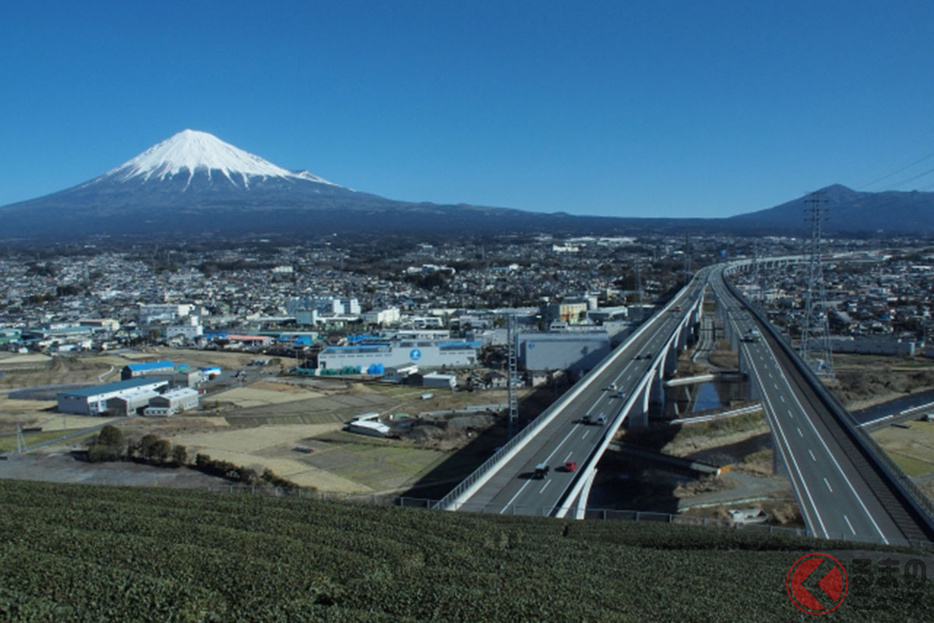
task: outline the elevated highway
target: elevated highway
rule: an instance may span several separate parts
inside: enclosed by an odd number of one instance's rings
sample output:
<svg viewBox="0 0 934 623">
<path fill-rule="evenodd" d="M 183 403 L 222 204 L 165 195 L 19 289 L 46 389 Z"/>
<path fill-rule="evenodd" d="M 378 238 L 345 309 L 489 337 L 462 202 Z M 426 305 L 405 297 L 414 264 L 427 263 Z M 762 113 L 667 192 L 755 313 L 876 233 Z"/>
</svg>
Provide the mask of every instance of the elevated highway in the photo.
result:
<svg viewBox="0 0 934 623">
<path fill-rule="evenodd" d="M 630 426 L 646 425 L 651 404 L 663 401 L 664 378 L 675 371 L 678 351 L 695 338 L 701 317 L 701 304 L 708 281 L 718 301 L 726 329 L 740 355 L 741 371 L 749 375 L 754 398 L 761 401 L 774 437 L 777 459 L 785 465 L 810 534 L 820 537 L 891 543 L 930 541 L 934 536 L 928 499 L 926 504 L 867 441 L 855 438 L 842 407 L 835 405 L 827 390 L 802 364 L 766 321 L 747 305 L 725 279 L 724 271 L 742 269 L 742 264 L 703 269 L 678 295 L 562 397 L 438 503 L 435 508 L 462 511 L 582 517 L 597 463 L 621 425 L 628 420 Z M 755 326 L 762 337 L 747 341 L 741 339 Z M 536 466 L 544 464 L 550 468 L 543 478 L 535 478 Z M 766 262 L 802 261 L 796 258 L 771 258 Z M 577 463 L 574 472 L 562 469 L 569 460 Z"/>
<path fill-rule="evenodd" d="M 754 398 L 760 400 L 772 432 L 776 457 L 789 476 L 806 525 L 811 534 L 818 537 L 898 544 L 932 540 L 931 518 L 924 501 L 908 490 L 911 486 L 887 464 L 885 454 L 857 429 L 851 417 L 766 320 L 754 310 L 748 307 L 724 277 L 724 266 L 711 272 L 710 283 L 721 312 L 726 333 L 740 357 L 740 369 L 748 374 Z"/>
<path fill-rule="evenodd" d="M 563 396 L 436 505 L 445 510 L 562 516 L 572 510 L 582 512 L 597 463 L 615 433 L 628 417 L 637 425 L 646 423 L 651 403 L 663 400 L 663 378 L 676 369 L 678 351 L 692 341 L 699 318 L 707 271 L 702 271 L 663 308 Z M 535 467 L 543 463 L 550 468 L 544 478 L 534 478 Z M 563 467 L 570 460 L 578 465 L 573 472 Z"/>
</svg>

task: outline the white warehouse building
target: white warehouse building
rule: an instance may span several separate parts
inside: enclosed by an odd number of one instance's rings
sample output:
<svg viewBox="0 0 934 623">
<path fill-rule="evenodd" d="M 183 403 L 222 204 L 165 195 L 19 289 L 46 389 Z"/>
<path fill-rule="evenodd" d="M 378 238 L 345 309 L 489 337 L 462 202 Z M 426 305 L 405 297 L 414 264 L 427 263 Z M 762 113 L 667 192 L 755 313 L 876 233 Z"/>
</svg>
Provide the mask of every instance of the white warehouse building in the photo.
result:
<svg viewBox="0 0 934 623">
<path fill-rule="evenodd" d="M 99 415 L 106 412 L 108 400 L 136 395 L 140 392 L 148 389 L 154 391 L 168 385 L 167 381 L 142 378 L 137 378 L 103 385 L 68 390 L 58 393 L 58 412 L 82 415 Z"/>
<path fill-rule="evenodd" d="M 338 369 L 349 366 L 358 368 L 362 373 L 381 374 L 384 368 L 397 367 L 415 364 L 423 368 L 440 368 L 444 366 L 451 368 L 471 367 L 477 363 L 479 343 L 462 341 L 401 340 L 390 342 L 326 348 L 318 354 L 318 369 Z"/>
<path fill-rule="evenodd" d="M 162 394 L 151 398 L 149 402 L 149 406 L 144 409 L 143 414 L 146 416 L 161 416 L 165 417 L 173 415 L 181 411 L 197 408 L 200 403 L 200 397 L 198 391 L 187 387 L 169 390 Z"/>
</svg>

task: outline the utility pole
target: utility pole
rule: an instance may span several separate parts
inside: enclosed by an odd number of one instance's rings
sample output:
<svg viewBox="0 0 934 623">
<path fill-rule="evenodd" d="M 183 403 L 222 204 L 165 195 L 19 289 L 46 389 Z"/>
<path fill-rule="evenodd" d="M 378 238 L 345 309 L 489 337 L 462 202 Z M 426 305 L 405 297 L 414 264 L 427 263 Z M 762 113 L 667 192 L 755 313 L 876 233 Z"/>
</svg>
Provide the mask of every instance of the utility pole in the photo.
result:
<svg viewBox="0 0 934 623">
<path fill-rule="evenodd" d="M 641 306 L 643 303 L 643 296 L 641 274 L 641 262 L 637 262 L 635 266 L 637 275 L 637 282 L 638 304 Z"/>
<path fill-rule="evenodd" d="M 810 253 L 808 283 L 805 304 L 805 314 L 801 339 L 800 353 L 803 360 L 814 367 L 817 374 L 830 377 L 834 377 L 825 284 L 822 269 L 821 246 L 821 224 L 826 218 L 826 209 L 822 205 L 825 201 L 820 191 L 811 194 L 804 202 L 810 204 L 808 220 L 811 222 L 812 232 L 810 243 Z M 817 345 L 812 345 L 812 341 L 816 341 Z"/>
<path fill-rule="evenodd" d="M 758 244 L 754 243 L 753 274 L 753 285 L 755 293 L 755 297 L 754 299 L 760 309 L 762 306 L 762 288 L 760 279 L 759 252 Z"/>
<path fill-rule="evenodd" d="M 691 241 L 689 232 L 685 232 L 684 255 L 684 278 L 686 282 L 690 280 L 692 262 L 691 253 Z"/>
<path fill-rule="evenodd" d="M 518 431 L 518 403 L 516 394 L 517 372 L 517 355 L 516 357 L 518 335 L 516 314 L 514 311 L 507 314 L 507 350 L 508 372 L 507 380 L 508 412 L 508 422 L 507 433 L 508 439 L 512 439 Z"/>
</svg>

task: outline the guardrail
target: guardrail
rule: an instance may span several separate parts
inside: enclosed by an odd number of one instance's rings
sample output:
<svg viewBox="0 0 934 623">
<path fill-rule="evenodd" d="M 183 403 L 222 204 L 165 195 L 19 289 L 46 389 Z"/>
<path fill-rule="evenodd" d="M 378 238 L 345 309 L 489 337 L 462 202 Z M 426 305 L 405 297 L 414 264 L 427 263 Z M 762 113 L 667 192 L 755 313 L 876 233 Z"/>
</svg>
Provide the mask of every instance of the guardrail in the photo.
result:
<svg viewBox="0 0 934 623">
<path fill-rule="evenodd" d="M 589 383 L 618 358 L 627 345 L 652 326 L 693 286 L 698 278 L 696 274 L 662 309 L 658 311 L 603 360 L 600 364 L 585 375 L 571 390 L 550 406 L 505 444 L 498 452 L 488 459 L 458 485 L 436 503 L 435 508 L 443 510 L 458 510 L 462 505 L 456 502 L 461 496 L 465 495 L 474 487 L 482 486 L 489 478 L 495 466 L 510 459 L 527 443 L 528 439 L 536 434 L 545 426 L 572 400 L 578 396 Z"/>
<path fill-rule="evenodd" d="M 773 337 L 798 371 L 815 390 L 833 417 L 847 435 L 879 470 L 896 492 L 908 505 L 925 525 L 929 534 L 934 534 L 934 503 L 871 436 L 858 426 L 852 416 L 818 378 L 806 363 L 802 361 L 792 347 L 775 329 L 760 310 L 746 303 L 747 309 Z M 733 296 L 745 303 L 745 299 L 731 283 L 724 278 L 724 282 Z"/>
<path fill-rule="evenodd" d="M 572 485 L 561 498 L 558 506 L 554 511 L 554 515 L 558 517 L 565 517 L 572 507 L 560 505 L 565 502 L 577 499 L 588 485 L 595 463 L 595 459 L 599 459 L 612 441 L 613 437 L 622 425 L 636 401 L 643 391 L 650 391 L 649 385 L 656 369 L 664 366 L 665 357 L 674 344 L 677 335 L 677 331 L 670 336 L 665 345 L 659 352 L 652 364 L 637 386 L 630 394 L 623 406 L 608 424 L 599 444 L 593 448 L 581 465 L 585 467 L 579 471 L 574 477 Z M 680 322 L 679 328 L 683 326 L 687 321 L 691 312 L 701 304 L 699 298 Z"/>
</svg>

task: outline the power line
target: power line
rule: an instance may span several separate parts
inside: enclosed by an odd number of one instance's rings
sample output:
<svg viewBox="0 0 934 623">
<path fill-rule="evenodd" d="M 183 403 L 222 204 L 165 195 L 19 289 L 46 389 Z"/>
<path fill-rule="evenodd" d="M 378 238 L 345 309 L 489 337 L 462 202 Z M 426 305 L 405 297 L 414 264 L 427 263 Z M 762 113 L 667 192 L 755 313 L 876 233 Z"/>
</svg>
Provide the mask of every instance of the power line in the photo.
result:
<svg viewBox="0 0 934 623">
<path fill-rule="evenodd" d="M 899 186 L 913 181 L 930 174 L 934 172 L 934 167 L 919 174 L 907 179 L 897 183 L 893 186 Z"/>
<path fill-rule="evenodd" d="M 866 184 L 863 185 L 858 189 L 863 190 L 880 182 L 895 176 L 917 165 L 934 156 L 934 152 L 932 152 L 918 159 L 911 163 L 900 168 L 895 171 L 878 178 Z M 929 171 L 924 174 L 930 173 Z"/>
</svg>

